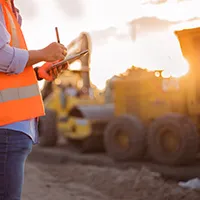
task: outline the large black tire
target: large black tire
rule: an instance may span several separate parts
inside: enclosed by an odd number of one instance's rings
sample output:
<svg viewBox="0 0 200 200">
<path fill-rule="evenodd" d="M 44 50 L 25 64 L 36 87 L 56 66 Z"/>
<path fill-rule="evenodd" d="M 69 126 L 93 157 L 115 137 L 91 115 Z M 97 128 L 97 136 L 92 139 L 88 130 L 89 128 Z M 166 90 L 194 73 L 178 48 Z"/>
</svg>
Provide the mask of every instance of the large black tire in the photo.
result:
<svg viewBox="0 0 200 200">
<path fill-rule="evenodd" d="M 57 132 L 57 116 L 55 111 L 50 110 L 46 110 L 46 114 L 47 115 L 40 117 L 39 122 L 39 137 L 40 141 L 39 145 L 45 147 L 49 147 L 56 146 L 58 137 Z"/>
<path fill-rule="evenodd" d="M 186 116 L 181 115 L 179 114 L 173 113 L 158 118 L 153 121 L 149 128 L 147 136 L 149 156 L 150 155 L 152 159 L 160 163 L 169 165 L 173 165 L 190 164 L 196 158 L 199 147 L 199 136 L 196 127 L 192 121 Z"/>
<path fill-rule="evenodd" d="M 102 152 L 104 150 L 103 145 L 103 139 L 102 135 L 97 135 L 99 136 L 93 135 L 89 136 L 89 137 L 82 140 L 69 139 L 69 137 L 67 140 L 68 146 L 73 150 L 79 153 L 85 153 Z"/>
<path fill-rule="evenodd" d="M 115 160 L 120 161 L 128 161 L 132 160 L 141 159 L 144 155 L 146 147 L 145 142 L 145 129 L 143 125 L 140 120 L 136 117 L 127 115 L 123 115 L 112 120 L 111 121 L 107 126 L 104 132 L 104 144 L 105 150 L 109 156 Z M 119 133 L 124 133 L 126 138 L 128 142 L 128 144 L 119 144 L 120 142 L 115 138 L 119 136 Z"/>
</svg>

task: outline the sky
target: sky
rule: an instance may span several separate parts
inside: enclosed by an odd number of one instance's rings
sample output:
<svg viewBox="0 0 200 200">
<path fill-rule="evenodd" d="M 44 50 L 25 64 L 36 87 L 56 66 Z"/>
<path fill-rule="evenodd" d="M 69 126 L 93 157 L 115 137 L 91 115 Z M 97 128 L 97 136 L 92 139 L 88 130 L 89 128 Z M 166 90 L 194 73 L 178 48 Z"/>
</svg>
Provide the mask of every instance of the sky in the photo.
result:
<svg viewBox="0 0 200 200">
<path fill-rule="evenodd" d="M 176 0 L 169 0 L 161 4 L 142 4 L 142 0 L 51 0 L 15 0 L 16 5 L 20 10 L 23 20 L 22 29 L 24 33 L 29 49 L 39 49 L 44 47 L 56 40 L 55 29 L 56 25 L 59 30 L 61 43 L 65 45 L 78 36 L 80 32 L 85 31 L 91 32 L 92 44 L 91 69 L 91 80 L 95 85 L 101 89 L 104 87 L 107 79 L 116 74 L 120 74 L 133 65 L 136 65 L 147 69 L 163 68 L 167 71 L 173 74 L 184 74 L 187 70 L 188 65 L 182 57 L 178 42 L 172 30 L 178 25 L 167 27 L 166 31 L 160 30 L 153 31 L 149 29 L 142 34 L 142 29 L 140 24 L 136 26 L 134 31 L 137 37 L 133 39 L 130 34 L 130 28 L 127 23 L 137 18 L 155 16 L 161 19 L 182 23 L 185 27 L 185 20 L 196 17 L 200 15 L 198 4 L 199 0 L 185 0 L 178 3 Z M 136 30 L 139 30 L 138 35 Z"/>
</svg>

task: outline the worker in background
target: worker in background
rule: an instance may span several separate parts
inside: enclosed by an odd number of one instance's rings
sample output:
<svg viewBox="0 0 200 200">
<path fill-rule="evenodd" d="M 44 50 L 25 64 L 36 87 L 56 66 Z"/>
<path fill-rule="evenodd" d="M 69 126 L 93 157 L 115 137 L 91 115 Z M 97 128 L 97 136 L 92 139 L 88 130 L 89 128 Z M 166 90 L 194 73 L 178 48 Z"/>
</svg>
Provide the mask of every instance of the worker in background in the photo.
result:
<svg viewBox="0 0 200 200">
<path fill-rule="evenodd" d="M 68 96 L 72 96 L 73 97 L 77 95 L 77 89 L 70 83 L 66 86 L 65 90 L 65 94 Z"/>
<path fill-rule="evenodd" d="M 60 101 L 61 107 L 64 111 L 66 108 L 67 103 L 66 100 L 65 89 L 66 87 L 64 83 L 63 85 L 62 81 L 58 86 L 60 89 Z"/>
<path fill-rule="evenodd" d="M 37 81 L 43 79 L 50 81 L 54 80 L 60 71 L 62 69 L 58 69 L 53 72 L 50 69 L 52 63 L 63 59 L 67 53 L 66 48 L 61 44 L 55 42 L 40 50 L 27 50 L 23 35 L 20 28 L 21 18 L 19 15 L 19 11 L 16 10 L 13 0 L 0 0 L 0 199 L 5 200 L 20 200 L 21 198 L 22 187 L 24 172 L 24 164 L 27 157 L 31 151 L 32 145 L 38 142 L 37 123 L 38 116 L 44 116 L 44 108 Z M 40 67 L 33 69 L 32 65 L 42 61 L 46 61 L 47 63 Z"/>
</svg>

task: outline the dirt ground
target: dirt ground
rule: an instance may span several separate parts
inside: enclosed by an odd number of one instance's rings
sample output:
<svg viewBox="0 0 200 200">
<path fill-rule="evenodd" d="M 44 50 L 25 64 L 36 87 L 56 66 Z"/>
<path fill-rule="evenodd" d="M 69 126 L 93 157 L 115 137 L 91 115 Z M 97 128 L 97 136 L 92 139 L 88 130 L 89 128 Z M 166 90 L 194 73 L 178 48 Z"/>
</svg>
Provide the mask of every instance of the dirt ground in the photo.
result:
<svg viewBox="0 0 200 200">
<path fill-rule="evenodd" d="M 200 200 L 200 192 L 187 189 L 183 189 L 175 182 L 162 179 L 158 173 L 151 172 L 145 167 L 139 170 L 133 168 L 125 169 L 118 169 L 112 166 L 96 166 L 89 164 L 88 165 L 69 161 L 64 163 L 53 163 L 45 162 L 45 157 L 43 162 L 34 161 L 34 159 L 29 160 L 26 165 L 25 176 L 25 180 L 23 194 L 23 200 L 48 200 L 90 200 L 162 200 Z"/>
</svg>

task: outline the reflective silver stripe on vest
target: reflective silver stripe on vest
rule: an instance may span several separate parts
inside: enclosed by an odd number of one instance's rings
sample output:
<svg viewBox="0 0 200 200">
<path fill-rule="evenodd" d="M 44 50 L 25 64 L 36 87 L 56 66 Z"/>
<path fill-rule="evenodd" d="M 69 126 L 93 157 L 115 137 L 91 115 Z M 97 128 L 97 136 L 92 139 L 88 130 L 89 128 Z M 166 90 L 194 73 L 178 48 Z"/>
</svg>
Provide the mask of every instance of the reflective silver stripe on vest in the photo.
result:
<svg viewBox="0 0 200 200">
<path fill-rule="evenodd" d="M 10 22 L 11 29 L 12 41 L 12 46 L 15 47 L 19 48 L 20 46 L 18 37 L 17 32 L 17 30 L 15 24 L 11 15 L 8 9 L 6 8 L 5 8 L 8 18 Z"/>
<path fill-rule="evenodd" d="M 26 98 L 30 98 L 36 96 L 38 96 L 40 93 L 39 89 L 38 84 L 32 84 L 34 85 L 27 86 L 16 88 L 11 88 L 3 90 L 0 91 L 0 103 L 1 103 L 14 100 L 18 100 Z M 30 106 L 32 106 L 31 104 Z"/>
</svg>

